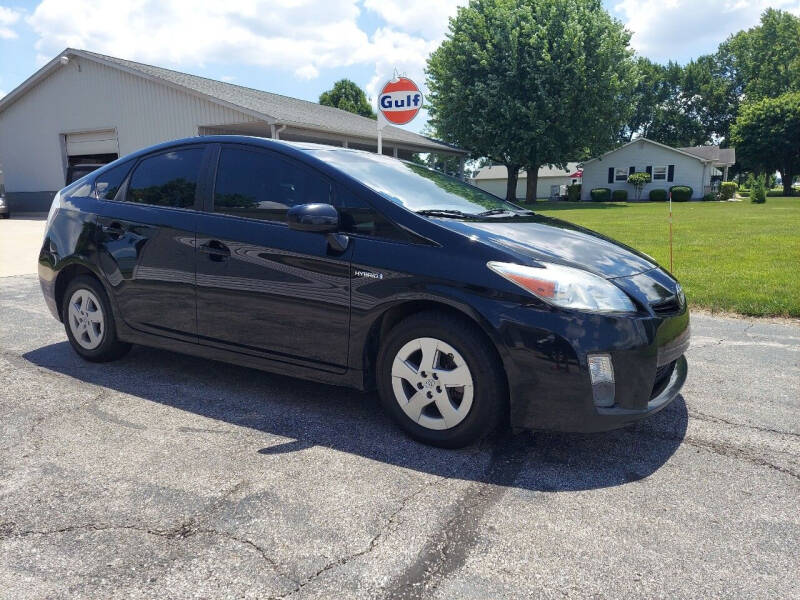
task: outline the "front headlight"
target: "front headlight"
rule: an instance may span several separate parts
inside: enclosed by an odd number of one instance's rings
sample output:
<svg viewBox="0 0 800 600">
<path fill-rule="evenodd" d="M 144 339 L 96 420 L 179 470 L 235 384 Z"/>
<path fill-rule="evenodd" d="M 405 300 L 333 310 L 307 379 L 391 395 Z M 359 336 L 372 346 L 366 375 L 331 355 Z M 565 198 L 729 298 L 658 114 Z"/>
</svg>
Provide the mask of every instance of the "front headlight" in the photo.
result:
<svg viewBox="0 0 800 600">
<path fill-rule="evenodd" d="M 490 269 L 549 304 L 565 308 L 601 313 L 624 312 L 635 312 L 636 309 L 628 296 L 614 284 L 598 276 L 583 270 L 555 264 L 543 263 L 544 267 L 533 267 L 492 261 L 486 264 Z"/>
</svg>

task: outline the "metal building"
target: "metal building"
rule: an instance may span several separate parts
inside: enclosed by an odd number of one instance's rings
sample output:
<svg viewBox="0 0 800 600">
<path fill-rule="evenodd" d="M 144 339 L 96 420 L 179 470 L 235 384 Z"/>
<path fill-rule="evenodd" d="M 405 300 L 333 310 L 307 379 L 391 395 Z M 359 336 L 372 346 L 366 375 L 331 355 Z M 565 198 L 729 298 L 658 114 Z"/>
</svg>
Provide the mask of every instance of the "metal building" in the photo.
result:
<svg viewBox="0 0 800 600">
<path fill-rule="evenodd" d="M 83 163 L 105 163 L 149 145 L 178 138 L 212 134 L 238 134 L 323 143 L 377 151 L 377 128 L 374 120 L 337 109 L 302 100 L 81 50 L 67 49 L 0 100 L 0 169 L 4 172 L 6 192 L 13 211 L 46 211 L 55 192 L 64 186 L 69 167 Z M 383 132 L 383 153 L 409 159 L 413 153 L 438 153 L 465 156 L 467 152 L 417 134 L 388 125 Z"/>
</svg>

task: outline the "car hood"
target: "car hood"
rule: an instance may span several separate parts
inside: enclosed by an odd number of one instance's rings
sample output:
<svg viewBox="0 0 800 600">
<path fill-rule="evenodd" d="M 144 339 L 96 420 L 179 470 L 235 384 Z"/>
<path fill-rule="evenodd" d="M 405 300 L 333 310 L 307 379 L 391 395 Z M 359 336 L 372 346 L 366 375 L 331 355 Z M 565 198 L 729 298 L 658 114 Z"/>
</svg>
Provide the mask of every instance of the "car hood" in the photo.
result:
<svg viewBox="0 0 800 600">
<path fill-rule="evenodd" d="M 440 225 L 501 250 L 514 253 L 525 262 L 540 261 L 559 263 L 584 269 L 606 278 L 628 277 L 659 267 L 652 258 L 625 245 L 587 229 L 560 220 L 537 215 L 506 219 L 473 221 L 446 219 L 436 219 Z"/>
</svg>

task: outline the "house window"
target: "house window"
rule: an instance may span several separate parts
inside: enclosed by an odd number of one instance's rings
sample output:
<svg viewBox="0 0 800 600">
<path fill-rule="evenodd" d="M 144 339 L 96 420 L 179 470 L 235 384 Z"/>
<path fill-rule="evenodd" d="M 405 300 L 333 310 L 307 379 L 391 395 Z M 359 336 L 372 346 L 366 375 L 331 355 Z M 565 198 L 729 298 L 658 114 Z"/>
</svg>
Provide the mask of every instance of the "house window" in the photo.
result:
<svg viewBox="0 0 800 600">
<path fill-rule="evenodd" d="M 628 169 L 622 168 L 623 169 L 617 168 L 615 171 L 615 182 L 626 182 L 629 174 Z"/>
<path fill-rule="evenodd" d="M 666 166 L 657 166 L 653 168 L 653 176 L 652 178 L 654 181 L 659 180 L 665 181 L 667 178 L 667 170 L 668 170 Z"/>
</svg>

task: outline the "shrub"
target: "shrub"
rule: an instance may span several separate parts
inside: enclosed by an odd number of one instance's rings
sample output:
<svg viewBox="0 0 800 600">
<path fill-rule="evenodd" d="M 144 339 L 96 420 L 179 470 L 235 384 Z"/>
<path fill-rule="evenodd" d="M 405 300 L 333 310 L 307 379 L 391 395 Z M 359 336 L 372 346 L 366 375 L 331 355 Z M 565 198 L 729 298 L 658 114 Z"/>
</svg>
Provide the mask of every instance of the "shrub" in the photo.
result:
<svg viewBox="0 0 800 600">
<path fill-rule="evenodd" d="M 756 203 L 766 203 L 766 179 L 762 174 L 759 177 L 755 178 L 751 187 L 751 192 L 750 194 L 751 202 Z"/>
<path fill-rule="evenodd" d="M 668 199 L 668 195 L 666 190 L 662 189 L 654 189 L 649 192 L 649 197 L 650 201 L 664 202 Z"/>
<path fill-rule="evenodd" d="M 750 196 L 750 190 L 740 190 L 738 193 L 740 197 L 747 198 Z"/>
<path fill-rule="evenodd" d="M 568 201 L 573 202 L 578 202 L 580 201 L 582 185 L 580 184 L 573 184 L 567 186 L 567 197 Z"/>
<path fill-rule="evenodd" d="M 592 189 L 590 193 L 592 201 L 597 202 L 607 202 L 611 200 L 611 190 L 608 188 L 596 188 Z"/>
<path fill-rule="evenodd" d="M 617 202 L 627 202 L 628 194 L 627 190 L 618 189 L 613 191 L 612 196 L 612 201 Z"/>
<path fill-rule="evenodd" d="M 690 201 L 693 195 L 693 189 L 688 186 L 673 186 L 669 189 L 672 196 L 672 200 L 676 202 L 685 202 Z"/>
<path fill-rule="evenodd" d="M 707 193 L 703 198 L 704 201 L 715 201 L 718 199 L 718 195 L 717 195 L 713 193 Z"/>
<path fill-rule="evenodd" d="M 720 200 L 729 200 L 734 198 L 738 190 L 738 185 L 734 182 L 722 182 L 720 185 Z"/>
<path fill-rule="evenodd" d="M 767 197 L 783 197 L 784 195 L 782 188 L 780 189 L 775 189 L 767 191 Z"/>
<path fill-rule="evenodd" d="M 651 182 L 652 178 L 650 174 L 645 172 L 637 172 L 630 175 L 626 182 L 634 187 L 635 196 L 636 202 L 640 201 L 643 189 L 646 184 Z"/>
</svg>

